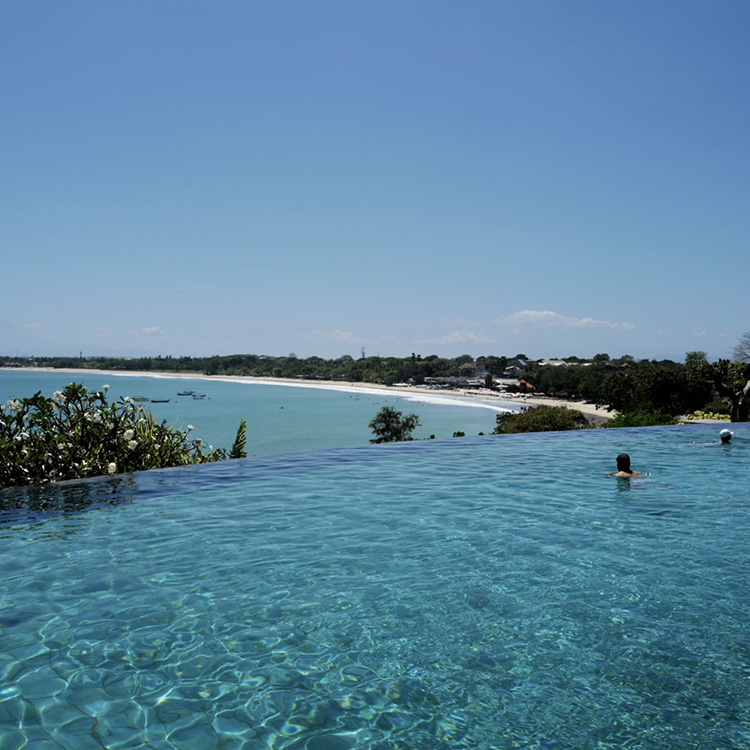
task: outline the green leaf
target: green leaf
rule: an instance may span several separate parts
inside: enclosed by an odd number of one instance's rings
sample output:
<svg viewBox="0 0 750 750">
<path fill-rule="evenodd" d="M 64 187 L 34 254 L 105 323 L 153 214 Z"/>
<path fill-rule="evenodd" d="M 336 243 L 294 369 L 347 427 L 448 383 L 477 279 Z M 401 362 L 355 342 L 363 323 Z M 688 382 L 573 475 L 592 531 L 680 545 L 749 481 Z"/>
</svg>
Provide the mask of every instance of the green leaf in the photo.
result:
<svg viewBox="0 0 750 750">
<path fill-rule="evenodd" d="M 230 452 L 229 457 L 230 459 L 247 458 L 246 448 L 247 432 L 246 428 L 247 428 L 246 422 L 243 418 L 239 425 L 236 437 Z"/>
</svg>

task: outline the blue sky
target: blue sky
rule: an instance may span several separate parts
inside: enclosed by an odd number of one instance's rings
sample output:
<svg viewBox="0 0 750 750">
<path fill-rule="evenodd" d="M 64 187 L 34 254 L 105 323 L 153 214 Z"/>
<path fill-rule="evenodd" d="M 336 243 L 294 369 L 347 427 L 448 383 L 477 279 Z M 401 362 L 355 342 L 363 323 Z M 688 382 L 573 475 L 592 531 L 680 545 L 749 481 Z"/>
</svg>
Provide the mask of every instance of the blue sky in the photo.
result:
<svg viewBox="0 0 750 750">
<path fill-rule="evenodd" d="M 686 351 L 705 350 L 712 359 L 729 355 L 739 335 L 750 328 L 750 45 L 750 4 L 743 0 L 690 1 L 508 0 L 362 2 L 339 0 L 272 2 L 171 0 L 114 2 L 39 0 L 4 4 L 0 13 L 0 240 L 2 268 L 1 355 L 204 355 L 238 353 L 336 357 L 346 354 L 430 355 L 622 356 L 682 359 Z"/>
</svg>

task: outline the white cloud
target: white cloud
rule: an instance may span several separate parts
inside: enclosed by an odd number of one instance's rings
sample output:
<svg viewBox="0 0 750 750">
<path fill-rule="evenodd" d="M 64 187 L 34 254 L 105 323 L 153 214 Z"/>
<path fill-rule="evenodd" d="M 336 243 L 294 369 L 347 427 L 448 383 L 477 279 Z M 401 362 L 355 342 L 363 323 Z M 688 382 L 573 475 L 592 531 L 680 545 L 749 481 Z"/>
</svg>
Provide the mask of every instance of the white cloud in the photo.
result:
<svg viewBox="0 0 750 750">
<path fill-rule="evenodd" d="M 524 310 L 495 319 L 493 322 L 502 326 L 508 326 L 518 329 L 526 327 L 563 328 L 569 329 L 576 328 L 592 329 L 597 328 L 603 328 L 625 330 L 634 330 L 636 326 L 627 322 L 616 322 L 595 319 L 590 317 L 582 318 L 567 316 L 551 311 Z"/>
<path fill-rule="evenodd" d="M 157 336 L 164 336 L 164 331 L 158 326 L 149 326 L 136 330 L 131 330 L 127 332 L 130 334 L 136 336 L 150 337 Z"/>
<path fill-rule="evenodd" d="M 440 345 L 463 344 L 485 344 L 496 343 L 496 340 L 482 333 L 476 333 L 469 331 L 455 331 L 436 338 L 419 340 L 414 343 L 421 345 Z"/>
<path fill-rule="evenodd" d="M 22 327 L 26 330 L 35 331 L 43 330 L 44 326 L 40 323 L 36 322 L 29 322 Z"/>
<path fill-rule="evenodd" d="M 350 343 L 358 343 L 360 340 L 353 332 L 336 329 L 326 331 L 316 331 L 310 334 L 305 334 L 304 338 L 315 340 L 323 340 L 336 341 Z"/>
<path fill-rule="evenodd" d="M 703 337 L 707 336 L 707 332 L 705 331 L 698 331 L 693 333 L 693 335 L 696 337 Z"/>
</svg>

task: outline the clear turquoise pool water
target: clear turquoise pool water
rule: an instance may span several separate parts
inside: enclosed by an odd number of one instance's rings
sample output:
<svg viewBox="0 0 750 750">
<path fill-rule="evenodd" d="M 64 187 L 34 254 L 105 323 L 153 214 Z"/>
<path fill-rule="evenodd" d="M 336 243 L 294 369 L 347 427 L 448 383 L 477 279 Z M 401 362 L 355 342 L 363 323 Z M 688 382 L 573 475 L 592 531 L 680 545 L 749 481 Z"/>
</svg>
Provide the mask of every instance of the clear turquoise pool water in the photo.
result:
<svg viewBox="0 0 750 750">
<path fill-rule="evenodd" d="M 457 439 L 306 453 L 170 470 L 0 494 L 0 706 L 1 748 L 287 748 L 291 750 L 501 748 L 733 748 L 750 746 L 750 563 L 747 550 L 750 510 L 750 432 L 742 424 L 733 446 L 704 445 L 717 437 L 717 428 L 696 426 Z M 603 476 L 623 450 L 648 477 L 630 482 Z"/>
</svg>

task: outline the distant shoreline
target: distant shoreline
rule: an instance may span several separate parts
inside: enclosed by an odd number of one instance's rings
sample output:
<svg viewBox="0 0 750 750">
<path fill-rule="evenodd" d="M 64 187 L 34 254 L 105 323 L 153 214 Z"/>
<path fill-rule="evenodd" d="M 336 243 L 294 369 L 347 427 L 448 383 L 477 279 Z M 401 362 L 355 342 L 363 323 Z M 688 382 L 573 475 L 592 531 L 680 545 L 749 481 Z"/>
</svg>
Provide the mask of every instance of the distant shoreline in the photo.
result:
<svg viewBox="0 0 750 750">
<path fill-rule="evenodd" d="M 365 391 L 379 395 L 399 395 L 409 397 L 413 400 L 485 408 L 496 411 L 510 411 L 504 404 L 527 406 L 547 405 L 552 406 L 562 406 L 579 411 L 593 418 L 599 423 L 613 418 L 614 413 L 589 403 L 535 396 L 508 394 L 497 395 L 472 389 L 434 390 L 417 386 L 387 386 L 380 384 L 347 381 L 305 380 L 272 377 L 227 375 L 211 376 L 202 373 L 127 371 L 92 368 L 13 367 L 0 369 L 9 371 L 52 372 L 73 374 L 86 373 L 98 373 L 105 375 L 128 377 L 144 377 L 252 383 L 293 387 L 312 388 L 350 392 Z"/>
</svg>

